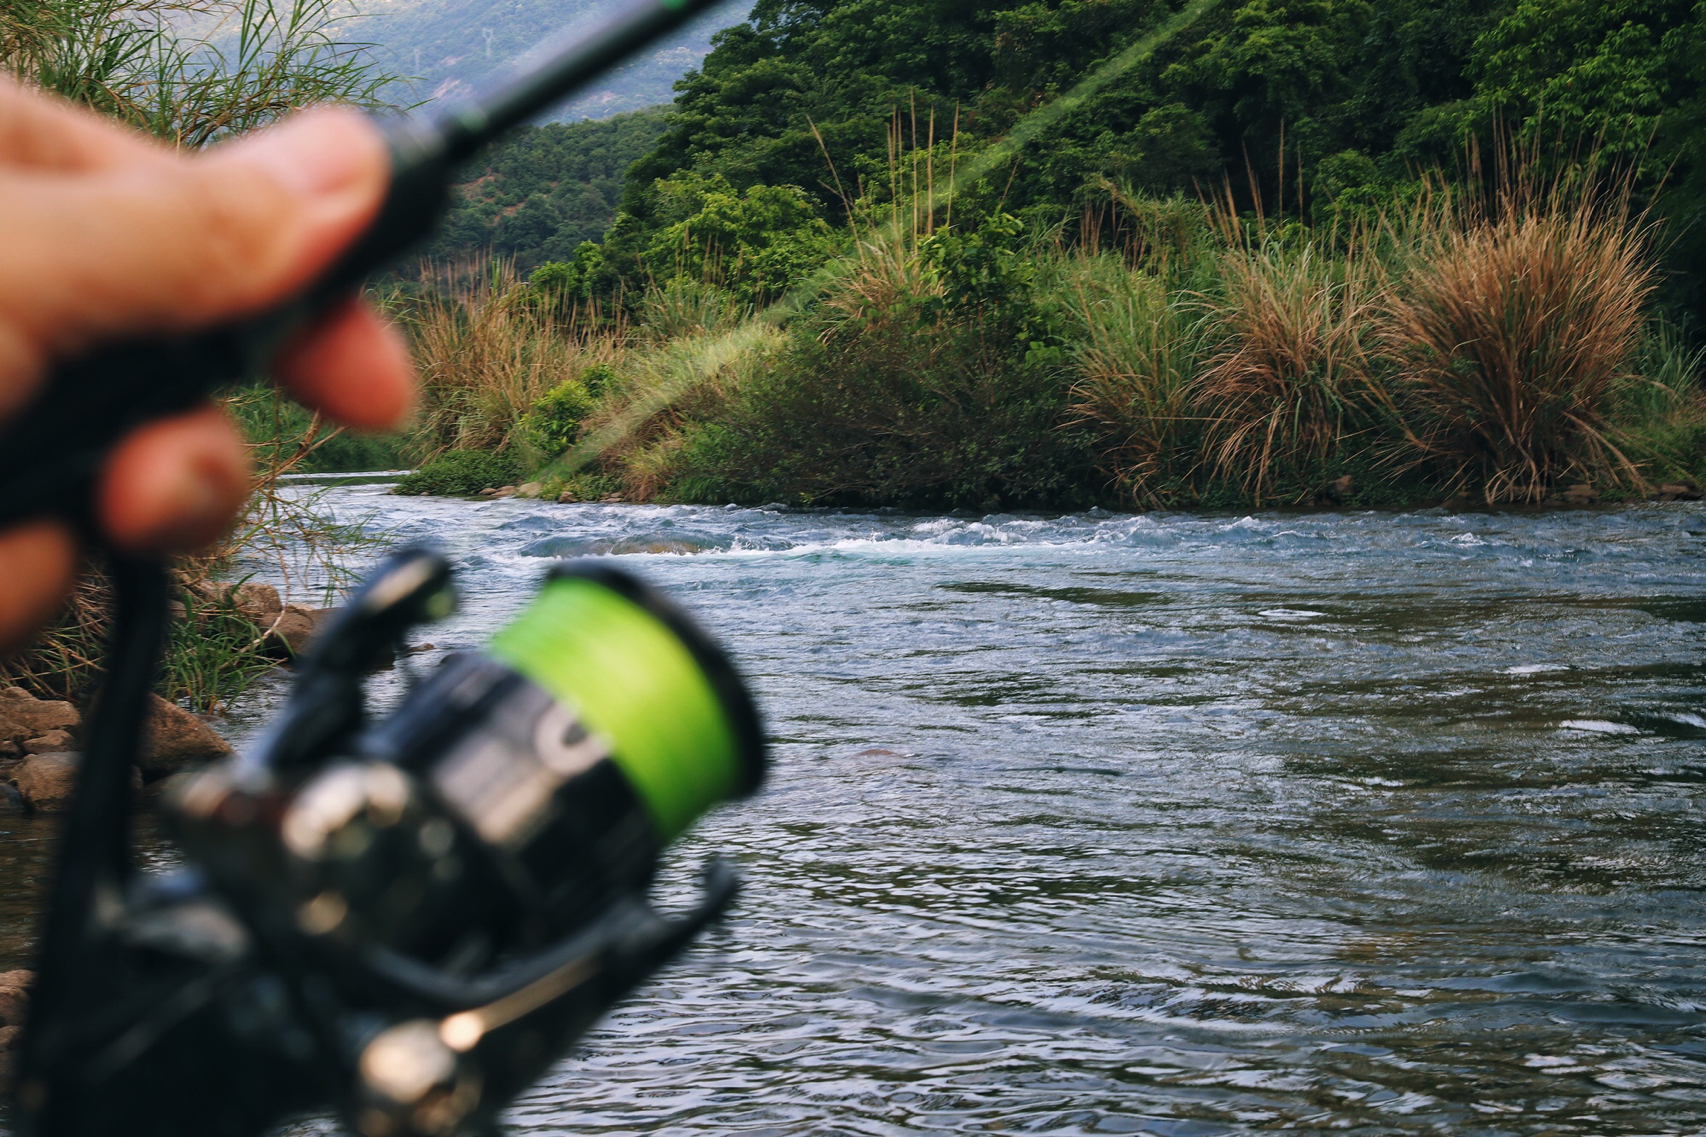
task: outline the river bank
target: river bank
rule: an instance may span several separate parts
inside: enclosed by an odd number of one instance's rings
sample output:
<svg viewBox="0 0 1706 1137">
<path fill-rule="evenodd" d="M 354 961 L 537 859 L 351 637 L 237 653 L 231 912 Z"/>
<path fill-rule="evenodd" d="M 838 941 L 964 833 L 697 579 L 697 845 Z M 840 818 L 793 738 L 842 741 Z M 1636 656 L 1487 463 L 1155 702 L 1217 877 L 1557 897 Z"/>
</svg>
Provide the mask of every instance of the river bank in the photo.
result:
<svg viewBox="0 0 1706 1137">
<path fill-rule="evenodd" d="M 1008 1130 L 1233 1134 L 1259 1126 L 1311 1131 L 1689 1134 L 1706 1125 L 1700 876 L 1706 759 L 1706 575 L 1698 555 L 1706 514 L 1693 503 L 1531 512 L 923 514 L 405 498 L 352 486 L 322 500 L 400 541 L 438 539 L 457 562 L 463 604 L 408 667 L 480 646 L 527 602 L 554 557 L 608 554 L 667 589 L 724 641 L 757 689 L 778 760 L 765 794 L 712 816 L 674 852 L 661 898 L 684 903 L 702 856 L 730 853 L 748 882 L 730 925 L 627 1004 L 511 1114 L 518 1131 L 890 1133 Z M 6 819 L 0 873 L 23 873 L 40 850 L 32 818 Z M 270 713 L 271 690 L 225 720 L 238 746 Z M 381 708 L 407 687 L 402 667 L 374 679 Z"/>
</svg>

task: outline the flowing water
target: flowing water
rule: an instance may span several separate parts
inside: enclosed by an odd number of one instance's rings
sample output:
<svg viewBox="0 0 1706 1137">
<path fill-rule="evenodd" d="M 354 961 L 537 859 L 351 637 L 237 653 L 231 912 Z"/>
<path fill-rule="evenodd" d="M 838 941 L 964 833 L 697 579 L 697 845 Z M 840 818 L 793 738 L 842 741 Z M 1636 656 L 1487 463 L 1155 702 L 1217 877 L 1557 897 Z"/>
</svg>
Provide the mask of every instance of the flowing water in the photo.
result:
<svg viewBox="0 0 1706 1137">
<path fill-rule="evenodd" d="M 511 1113 L 521 1133 L 858 1134 L 969 1131 L 1198 1135 L 1270 1129 L 1372 1133 L 1690 1133 L 1706 1130 L 1706 814 L 1706 510 L 1686 505 L 1544 514 L 1117 515 L 946 517 L 740 509 L 409 500 L 349 487 L 326 500 L 400 538 L 442 541 L 462 567 L 463 612 L 422 635 L 442 650 L 476 646 L 524 603 L 551 557 L 607 554 L 669 589 L 728 643 L 759 692 L 775 748 L 775 775 L 763 796 L 712 816 L 682 845 L 666 898 L 685 903 L 692 865 L 716 850 L 736 859 L 749 886 L 728 925 L 641 992 Z"/>
</svg>

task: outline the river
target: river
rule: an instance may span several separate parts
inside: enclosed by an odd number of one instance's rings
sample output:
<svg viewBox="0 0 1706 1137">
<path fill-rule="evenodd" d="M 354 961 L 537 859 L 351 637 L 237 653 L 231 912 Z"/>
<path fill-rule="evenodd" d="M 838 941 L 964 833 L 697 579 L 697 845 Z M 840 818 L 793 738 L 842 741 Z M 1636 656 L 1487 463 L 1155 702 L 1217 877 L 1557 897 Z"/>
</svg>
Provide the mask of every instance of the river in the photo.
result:
<svg viewBox="0 0 1706 1137">
<path fill-rule="evenodd" d="M 520 1133 L 870 1134 L 963 1132 L 1214 1134 L 1278 1129 L 1364 1133 L 1682 1134 L 1706 1129 L 1706 864 L 1706 562 L 1706 510 L 1689 504 L 1534 514 L 1377 513 L 931 517 L 902 514 L 397 499 L 369 486 L 329 491 L 336 511 L 404 539 L 438 539 L 461 565 L 462 612 L 422 635 L 440 651 L 476 646 L 524 602 L 552 556 L 611 555 L 670 590 L 728 644 L 758 691 L 775 747 L 775 776 L 761 797 L 711 816 L 676 852 L 680 867 L 722 850 L 740 865 L 749 886 L 728 925 L 618 1012 L 511 1115 Z M 683 897 L 681 868 L 663 890 Z"/>
</svg>

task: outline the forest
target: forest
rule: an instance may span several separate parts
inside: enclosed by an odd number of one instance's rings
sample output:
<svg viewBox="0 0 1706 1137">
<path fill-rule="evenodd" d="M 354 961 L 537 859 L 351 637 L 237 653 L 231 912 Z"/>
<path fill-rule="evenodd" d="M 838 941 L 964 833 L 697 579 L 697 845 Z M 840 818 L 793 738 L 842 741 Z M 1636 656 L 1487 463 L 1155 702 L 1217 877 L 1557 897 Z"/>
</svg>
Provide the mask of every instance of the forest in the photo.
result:
<svg viewBox="0 0 1706 1137">
<path fill-rule="evenodd" d="M 620 146 L 601 131 L 660 132 L 624 175 L 614 215 L 600 241 L 579 161 L 524 137 L 487 171 L 538 161 L 540 173 L 472 179 L 454 233 L 463 259 L 487 246 L 498 259 L 477 287 L 450 286 L 419 311 L 440 351 L 414 453 L 472 471 L 493 454 L 549 492 L 699 500 L 721 499 L 979 508 L 1416 502 L 1452 498 L 1511 504 L 1695 492 L 1705 435 L 1694 333 L 1699 319 L 1706 5 L 1669 2 L 1262 0 L 1072 0 L 974 5 L 933 0 L 760 0 L 748 21 L 723 31 L 661 117 L 582 127 L 588 163 Z M 505 364 L 501 399 L 485 359 L 497 335 L 536 372 Z M 415 488 L 472 491 L 480 477 L 427 472 Z"/>
</svg>

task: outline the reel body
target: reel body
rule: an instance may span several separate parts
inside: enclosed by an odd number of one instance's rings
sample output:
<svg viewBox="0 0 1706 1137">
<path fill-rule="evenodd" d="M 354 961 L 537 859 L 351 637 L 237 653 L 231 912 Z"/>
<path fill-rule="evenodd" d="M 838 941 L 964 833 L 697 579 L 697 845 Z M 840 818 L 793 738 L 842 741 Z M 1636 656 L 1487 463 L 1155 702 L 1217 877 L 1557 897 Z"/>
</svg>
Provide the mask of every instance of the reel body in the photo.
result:
<svg viewBox="0 0 1706 1137">
<path fill-rule="evenodd" d="M 26 1131 L 57 1137 L 254 1134 L 295 1113 L 334 1106 L 362 1137 L 437 1137 L 495 1129 L 497 1112 L 548 1068 L 607 1008 L 678 953 L 735 895 L 734 874 L 713 861 L 699 906 L 679 918 L 660 917 L 644 899 L 664 846 L 710 806 L 758 787 L 766 762 L 752 699 L 722 653 L 674 606 L 626 573 L 568 565 L 554 572 L 537 602 L 483 653 L 451 656 L 384 721 L 367 722 L 360 680 L 377 655 L 395 648 L 415 623 L 450 610 L 450 568 L 436 553 L 415 548 L 393 556 L 334 619 L 303 664 L 287 707 L 252 751 L 193 776 L 173 795 L 172 822 L 191 867 L 174 874 L 107 882 L 75 947 L 77 981 L 27 1033 L 17 1098 Z"/>
</svg>

